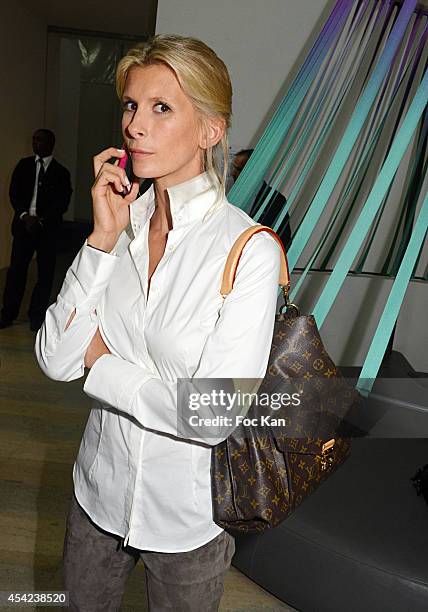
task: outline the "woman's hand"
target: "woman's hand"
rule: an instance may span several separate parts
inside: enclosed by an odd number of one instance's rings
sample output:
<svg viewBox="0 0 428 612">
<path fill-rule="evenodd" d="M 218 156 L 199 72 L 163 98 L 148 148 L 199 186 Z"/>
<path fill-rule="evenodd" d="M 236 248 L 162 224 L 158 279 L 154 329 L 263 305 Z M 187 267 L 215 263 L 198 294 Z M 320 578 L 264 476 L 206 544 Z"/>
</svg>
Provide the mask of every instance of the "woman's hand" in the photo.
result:
<svg viewBox="0 0 428 612">
<path fill-rule="evenodd" d="M 94 364 L 98 358 L 105 354 L 111 354 L 104 341 L 100 333 L 99 328 L 98 328 L 90 343 L 87 349 L 84 359 L 84 364 L 86 368 L 91 368 Z"/>
<path fill-rule="evenodd" d="M 124 169 L 118 167 L 119 159 L 126 154 L 123 150 L 110 147 L 93 158 L 95 181 L 92 187 L 91 192 L 93 203 L 94 231 L 88 239 L 90 245 L 106 251 L 111 251 L 116 243 L 121 233 L 127 226 L 129 222 L 129 206 L 137 197 L 139 185 L 138 180 L 131 185 Z M 112 164 L 107 161 L 113 157 L 118 158 L 116 164 Z M 124 197 L 120 194 L 124 192 L 128 194 Z"/>
</svg>

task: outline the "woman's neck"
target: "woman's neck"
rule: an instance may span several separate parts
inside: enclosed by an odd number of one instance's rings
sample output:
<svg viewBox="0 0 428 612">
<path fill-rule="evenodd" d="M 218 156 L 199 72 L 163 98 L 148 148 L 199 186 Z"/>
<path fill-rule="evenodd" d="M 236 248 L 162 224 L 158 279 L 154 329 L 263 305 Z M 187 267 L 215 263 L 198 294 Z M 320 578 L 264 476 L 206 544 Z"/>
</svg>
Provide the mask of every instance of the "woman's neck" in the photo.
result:
<svg viewBox="0 0 428 612">
<path fill-rule="evenodd" d="M 173 186 L 161 179 L 155 179 L 154 182 L 155 206 L 155 211 L 152 216 L 151 221 L 151 227 L 158 231 L 168 232 L 173 226 L 170 205 L 169 195 L 167 189 Z M 190 172 L 191 176 L 177 178 L 174 184 L 180 184 L 192 179 L 200 174 L 204 171 L 202 165 L 198 169 L 195 165 L 192 172 Z"/>
<path fill-rule="evenodd" d="M 155 210 L 151 218 L 150 225 L 151 228 L 162 233 L 167 233 L 173 227 L 168 193 L 166 189 L 161 189 L 155 182 L 154 186 L 155 196 Z"/>
</svg>

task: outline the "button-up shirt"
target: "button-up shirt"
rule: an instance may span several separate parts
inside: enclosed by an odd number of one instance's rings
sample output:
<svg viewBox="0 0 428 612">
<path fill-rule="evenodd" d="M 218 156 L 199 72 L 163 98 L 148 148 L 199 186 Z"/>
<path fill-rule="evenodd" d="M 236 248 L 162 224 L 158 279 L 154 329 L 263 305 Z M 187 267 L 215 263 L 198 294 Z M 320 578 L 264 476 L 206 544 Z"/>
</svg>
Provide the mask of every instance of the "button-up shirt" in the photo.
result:
<svg viewBox="0 0 428 612">
<path fill-rule="evenodd" d="M 173 228 L 168 233 L 165 251 L 151 278 L 148 292 L 148 238 L 150 218 L 156 208 L 153 186 L 130 206 L 130 226 L 121 235 L 112 253 L 104 253 L 84 244 L 68 271 L 56 302 L 48 309 L 45 321 L 36 338 L 36 354 L 42 370 L 54 380 L 68 381 L 84 376 L 84 356 L 97 327 L 111 353 L 98 358 L 86 379 L 84 390 L 94 401 L 73 470 L 76 498 L 98 527 L 123 537 L 125 543 L 140 549 L 168 552 L 182 552 L 192 550 L 208 542 L 223 530 L 213 521 L 210 474 L 211 449 L 221 439 L 212 437 L 203 444 L 177 434 L 177 378 L 262 378 L 266 371 L 273 332 L 280 264 L 280 250 L 272 237 L 265 233 L 254 235 L 243 250 L 231 293 L 225 298 L 219 293 L 226 257 L 237 237 L 254 223 L 250 217 L 218 194 L 218 183 L 208 172 L 168 189 Z M 76 313 L 68 328 L 67 323 L 75 308 Z"/>
</svg>

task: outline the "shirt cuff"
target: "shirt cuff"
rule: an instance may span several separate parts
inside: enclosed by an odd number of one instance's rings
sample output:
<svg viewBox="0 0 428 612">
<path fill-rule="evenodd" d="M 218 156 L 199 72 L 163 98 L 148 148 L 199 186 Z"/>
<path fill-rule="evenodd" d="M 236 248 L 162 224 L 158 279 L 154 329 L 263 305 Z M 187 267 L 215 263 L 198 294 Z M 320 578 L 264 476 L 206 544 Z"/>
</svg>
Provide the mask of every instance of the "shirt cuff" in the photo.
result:
<svg viewBox="0 0 428 612">
<path fill-rule="evenodd" d="M 90 370 L 84 385 L 84 392 L 89 396 L 129 414 L 133 398 L 141 386 L 149 379 L 154 378 L 153 373 L 146 369 L 111 354 L 106 354 L 98 358 Z"/>
<path fill-rule="evenodd" d="M 60 294 L 61 297 L 67 304 L 80 310 L 89 311 L 94 309 L 98 304 L 109 283 L 119 258 L 115 253 L 108 253 L 92 248 L 85 242 L 72 264 L 67 272 Z"/>
</svg>

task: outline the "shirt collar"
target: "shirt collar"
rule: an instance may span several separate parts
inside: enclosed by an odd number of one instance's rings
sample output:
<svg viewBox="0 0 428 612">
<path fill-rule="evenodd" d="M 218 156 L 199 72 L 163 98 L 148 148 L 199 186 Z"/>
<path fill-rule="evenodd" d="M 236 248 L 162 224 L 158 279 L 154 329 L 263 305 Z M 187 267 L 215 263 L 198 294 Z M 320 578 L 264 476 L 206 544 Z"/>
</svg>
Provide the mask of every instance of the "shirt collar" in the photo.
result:
<svg viewBox="0 0 428 612">
<path fill-rule="evenodd" d="M 219 193 L 220 184 L 214 173 L 206 171 L 189 180 L 174 186 L 167 188 L 169 197 L 171 214 L 174 228 L 202 219 L 205 214 L 215 203 Z M 154 185 L 150 185 L 152 186 L 141 196 L 134 201 L 130 207 L 130 215 L 131 225 L 136 235 L 152 215 L 155 209 L 155 198 Z M 219 206 L 223 205 L 225 200 L 220 200 Z"/>
<path fill-rule="evenodd" d="M 36 165 L 39 159 L 43 159 L 43 164 L 45 168 L 45 170 L 50 163 L 53 157 L 52 155 L 45 157 L 41 158 L 40 156 L 36 155 L 35 158 Z"/>
</svg>

